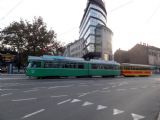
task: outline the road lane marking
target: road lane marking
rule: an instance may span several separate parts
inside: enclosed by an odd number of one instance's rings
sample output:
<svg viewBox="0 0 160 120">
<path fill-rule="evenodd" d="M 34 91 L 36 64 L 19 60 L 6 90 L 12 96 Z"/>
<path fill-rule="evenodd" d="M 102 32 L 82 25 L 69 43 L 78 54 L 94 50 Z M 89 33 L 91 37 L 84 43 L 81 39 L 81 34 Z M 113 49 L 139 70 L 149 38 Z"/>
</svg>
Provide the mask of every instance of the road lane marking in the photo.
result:
<svg viewBox="0 0 160 120">
<path fill-rule="evenodd" d="M 82 100 L 77 99 L 73 99 L 71 102 L 71 103 L 80 102 Z"/>
<path fill-rule="evenodd" d="M 33 90 L 22 91 L 24 92 L 28 93 L 26 92 L 31 92 L 40 91 L 37 89 L 31 89 Z"/>
<path fill-rule="evenodd" d="M 104 89 L 105 90 L 110 88 L 108 87 L 106 87 L 102 89 Z"/>
<path fill-rule="evenodd" d="M 147 88 L 147 86 L 143 86 L 140 88 Z"/>
<path fill-rule="evenodd" d="M 123 113 L 124 113 L 124 111 L 117 109 L 113 109 L 113 115 L 117 115 Z"/>
<path fill-rule="evenodd" d="M 129 89 L 134 90 L 139 89 L 137 88 L 131 88 Z"/>
<path fill-rule="evenodd" d="M 24 119 L 30 117 L 39 113 L 43 112 L 45 109 L 40 109 L 42 110 L 39 110 L 35 112 L 28 114 L 21 118 Z"/>
<path fill-rule="evenodd" d="M 132 113 L 131 116 L 132 114 L 133 120 L 139 120 L 144 118 L 146 117 L 136 114 Z"/>
<path fill-rule="evenodd" d="M 89 93 L 95 93 L 101 91 L 99 90 L 94 90 Z"/>
<path fill-rule="evenodd" d="M 106 91 L 99 91 L 102 93 L 108 93 L 112 91 L 108 90 Z"/>
<path fill-rule="evenodd" d="M 107 108 L 107 106 L 99 105 L 98 105 L 96 110 L 102 110 Z"/>
<path fill-rule="evenodd" d="M 116 89 L 116 91 L 125 91 L 127 89 Z"/>
<path fill-rule="evenodd" d="M 67 85 L 65 86 L 56 86 L 48 87 L 48 89 L 61 88 L 70 87 L 74 85 Z"/>
<path fill-rule="evenodd" d="M 57 96 L 51 96 L 51 98 L 58 98 L 63 97 L 67 97 L 69 95 L 59 95 Z"/>
<path fill-rule="evenodd" d="M 70 101 L 72 99 L 67 99 L 67 100 L 57 103 L 57 105 L 60 105 Z"/>
<path fill-rule="evenodd" d="M 112 88 L 116 87 L 117 86 L 113 85 Z"/>
<path fill-rule="evenodd" d="M 93 104 L 95 104 L 87 101 L 82 104 L 83 108 L 84 106 L 88 106 Z"/>
<path fill-rule="evenodd" d="M 88 85 L 84 85 L 86 84 L 82 85 L 84 84 L 78 86 L 81 87 L 90 86 Z"/>
<path fill-rule="evenodd" d="M 36 100 L 38 98 L 25 98 L 27 99 L 22 99 L 10 100 L 16 102 L 23 101 Z"/>
<path fill-rule="evenodd" d="M 103 84 L 93 84 L 93 86 L 103 86 Z"/>
<path fill-rule="evenodd" d="M 80 93 L 82 94 L 77 97 L 82 97 L 87 95 L 91 93 L 89 92 L 85 93 Z"/>
<path fill-rule="evenodd" d="M 9 93 L 5 94 L 0 95 L 2 96 L 8 96 L 14 94 L 12 93 Z"/>
</svg>

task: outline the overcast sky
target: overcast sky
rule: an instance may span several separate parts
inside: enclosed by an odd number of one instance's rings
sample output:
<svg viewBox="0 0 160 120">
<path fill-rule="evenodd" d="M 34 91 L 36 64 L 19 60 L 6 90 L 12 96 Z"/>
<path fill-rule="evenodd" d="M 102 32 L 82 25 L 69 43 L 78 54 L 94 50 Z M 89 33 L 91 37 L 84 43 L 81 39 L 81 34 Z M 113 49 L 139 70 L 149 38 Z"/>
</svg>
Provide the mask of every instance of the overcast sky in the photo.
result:
<svg viewBox="0 0 160 120">
<path fill-rule="evenodd" d="M 160 47 L 160 0 L 104 0 L 106 5 L 106 9 L 108 13 L 107 18 L 107 26 L 112 30 L 114 34 L 113 39 L 113 51 L 114 51 L 120 48 L 124 50 L 128 50 L 136 44 L 141 42 L 158 47 Z M 0 29 L 8 25 L 13 21 L 18 21 L 22 18 L 31 21 L 34 16 L 42 16 L 49 29 L 52 28 L 56 32 L 58 36 L 58 40 L 65 44 L 72 42 L 77 39 L 78 39 L 79 35 L 79 28 L 80 22 L 86 6 L 87 0 L 0 0 Z"/>
</svg>

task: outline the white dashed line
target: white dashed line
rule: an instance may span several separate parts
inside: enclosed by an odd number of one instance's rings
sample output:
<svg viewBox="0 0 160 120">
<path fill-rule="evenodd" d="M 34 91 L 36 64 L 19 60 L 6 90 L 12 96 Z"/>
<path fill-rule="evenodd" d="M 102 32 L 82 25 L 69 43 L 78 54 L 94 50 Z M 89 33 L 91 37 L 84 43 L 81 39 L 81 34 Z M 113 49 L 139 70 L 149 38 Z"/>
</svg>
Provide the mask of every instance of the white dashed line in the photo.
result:
<svg viewBox="0 0 160 120">
<path fill-rule="evenodd" d="M 69 95 L 59 95 L 57 96 L 51 96 L 51 98 L 56 98 L 63 97 L 67 97 Z"/>
<path fill-rule="evenodd" d="M 124 113 L 124 111 L 116 109 L 113 109 L 113 115 L 115 115 L 119 114 Z"/>
<path fill-rule="evenodd" d="M 9 93 L 5 94 L 0 95 L 2 96 L 7 96 L 12 95 L 12 93 Z"/>
<path fill-rule="evenodd" d="M 96 110 L 102 110 L 107 108 L 107 106 L 98 105 Z"/>
<path fill-rule="evenodd" d="M 70 87 L 74 85 L 67 85 L 65 86 L 56 86 L 48 87 L 48 89 L 61 88 Z"/>
<path fill-rule="evenodd" d="M 109 89 L 109 87 L 105 87 L 107 88 L 103 88 L 104 90 Z"/>
<path fill-rule="evenodd" d="M 106 91 L 99 91 L 102 93 L 110 93 L 112 91 L 108 90 Z"/>
<path fill-rule="evenodd" d="M 87 95 L 91 93 L 89 92 L 85 93 L 80 93 L 82 94 L 78 97 L 82 97 Z"/>
<path fill-rule="evenodd" d="M 93 84 L 93 86 L 102 86 L 104 84 Z"/>
<path fill-rule="evenodd" d="M 39 90 L 37 89 L 33 89 L 32 90 L 22 91 L 27 93 L 28 92 L 34 92 Z"/>
<path fill-rule="evenodd" d="M 79 87 L 85 87 L 90 85 L 79 85 Z"/>
<path fill-rule="evenodd" d="M 39 110 L 30 114 L 26 115 L 23 117 L 21 118 L 24 119 L 30 117 L 39 113 L 43 112 L 45 109 L 40 109 L 42 110 Z"/>
<path fill-rule="evenodd" d="M 139 88 L 129 88 L 132 90 L 137 90 Z"/>
<path fill-rule="evenodd" d="M 16 102 L 23 101 L 36 100 L 38 98 L 28 98 L 24 99 L 20 99 L 12 100 L 10 101 Z"/>
<path fill-rule="evenodd" d="M 116 91 L 126 91 L 126 89 L 116 89 Z"/>
<path fill-rule="evenodd" d="M 113 85 L 112 88 L 116 87 L 117 86 Z"/>
<path fill-rule="evenodd" d="M 89 93 L 95 93 L 100 91 L 98 90 L 94 90 Z"/>
<path fill-rule="evenodd" d="M 67 100 L 57 103 L 57 105 L 60 105 L 70 101 L 72 99 L 67 99 Z"/>
<path fill-rule="evenodd" d="M 85 102 L 81 105 L 84 107 L 84 106 L 88 106 L 93 104 L 95 103 L 87 102 L 89 101 Z"/>
<path fill-rule="evenodd" d="M 143 86 L 140 88 L 147 88 L 147 86 Z"/>
<path fill-rule="evenodd" d="M 144 118 L 146 117 L 136 114 L 132 113 L 131 116 L 132 114 L 133 120 L 139 120 Z"/>
</svg>

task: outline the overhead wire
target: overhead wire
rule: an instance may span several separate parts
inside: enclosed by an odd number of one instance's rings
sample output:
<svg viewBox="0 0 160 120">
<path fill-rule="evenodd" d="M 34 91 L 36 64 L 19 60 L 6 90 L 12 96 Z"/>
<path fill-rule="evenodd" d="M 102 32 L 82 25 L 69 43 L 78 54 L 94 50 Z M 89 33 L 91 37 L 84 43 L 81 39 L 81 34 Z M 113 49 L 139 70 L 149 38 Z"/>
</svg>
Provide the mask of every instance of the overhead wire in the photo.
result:
<svg viewBox="0 0 160 120">
<path fill-rule="evenodd" d="M 13 12 L 24 0 L 20 0 L 17 4 L 10 9 L 1 19 L 0 17 L 0 21 L 2 21 L 3 20 Z"/>
</svg>

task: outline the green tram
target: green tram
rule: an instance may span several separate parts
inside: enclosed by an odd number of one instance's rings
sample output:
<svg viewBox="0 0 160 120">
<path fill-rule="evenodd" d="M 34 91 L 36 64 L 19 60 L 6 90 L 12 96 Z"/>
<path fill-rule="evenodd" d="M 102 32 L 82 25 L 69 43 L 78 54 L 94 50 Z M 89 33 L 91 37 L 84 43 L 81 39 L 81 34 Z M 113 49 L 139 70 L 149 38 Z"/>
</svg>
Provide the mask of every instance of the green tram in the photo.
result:
<svg viewBox="0 0 160 120">
<path fill-rule="evenodd" d="M 65 57 L 61 56 L 52 56 L 44 55 L 40 57 L 30 56 L 28 57 L 28 61 L 29 63 L 26 69 L 26 74 L 27 76 L 40 78 L 45 77 L 53 77 L 51 76 L 58 77 L 85 77 L 100 76 L 104 77 L 111 76 L 119 76 L 120 74 L 120 64 L 113 61 L 95 60 L 93 59 L 89 61 L 87 61 L 82 58 Z"/>
</svg>

